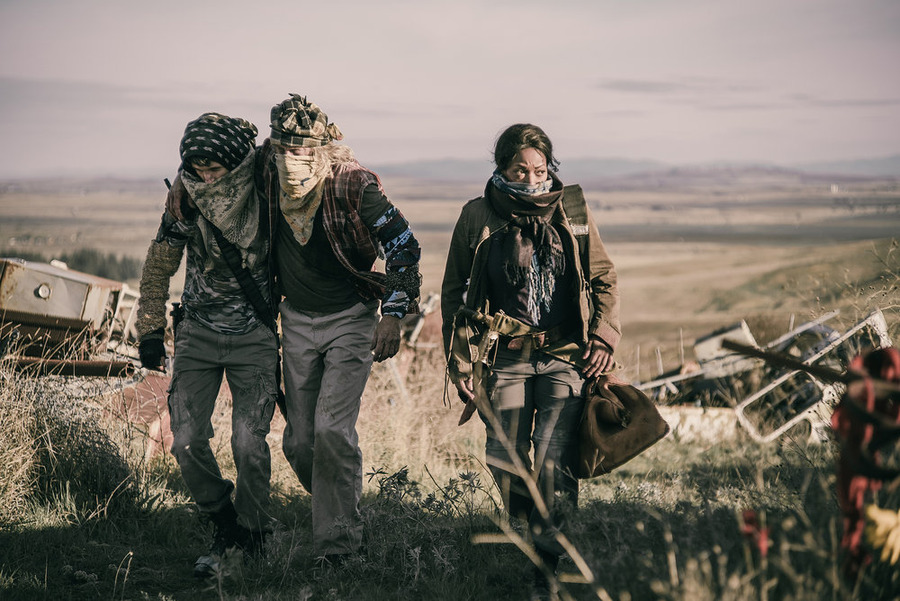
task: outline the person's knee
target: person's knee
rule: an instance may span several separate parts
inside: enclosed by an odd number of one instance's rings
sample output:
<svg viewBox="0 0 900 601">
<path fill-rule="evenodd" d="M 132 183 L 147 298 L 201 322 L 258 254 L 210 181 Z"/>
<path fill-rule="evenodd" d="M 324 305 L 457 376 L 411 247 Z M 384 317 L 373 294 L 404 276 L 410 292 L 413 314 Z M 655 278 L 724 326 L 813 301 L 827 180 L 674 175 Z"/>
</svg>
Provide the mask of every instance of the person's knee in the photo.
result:
<svg viewBox="0 0 900 601">
<path fill-rule="evenodd" d="M 208 439 L 200 437 L 192 437 L 187 433 L 189 435 L 174 436 L 171 451 L 174 457 L 178 460 L 179 464 L 183 464 L 187 461 L 194 461 L 198 457 L 205 456 L 212 453 L 211 451 Z"/>
<path fill-rule="evenodd" d="M 316 448 L 326 450 L 331 453 L 339 455 L 355 452 L 356 446 L 351 438 L 351 433 L 346 428 L 331 424 L 325 424 L 323 425 L 317 425 L 315 432 Z"/>
</svg>

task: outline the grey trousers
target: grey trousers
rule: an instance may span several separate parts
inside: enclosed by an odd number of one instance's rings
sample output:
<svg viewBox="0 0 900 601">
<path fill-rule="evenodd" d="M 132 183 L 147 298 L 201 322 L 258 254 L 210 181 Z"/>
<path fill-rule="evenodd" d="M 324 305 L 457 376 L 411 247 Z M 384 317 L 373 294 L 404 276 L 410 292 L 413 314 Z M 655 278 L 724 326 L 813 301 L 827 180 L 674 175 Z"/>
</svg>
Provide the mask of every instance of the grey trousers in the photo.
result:
<svg viewBox="0 0 900 601">
<path fill-rule="evenodd" d="M 271 455 L 266 439 L 276 403 L 276 374 L 277 349 L 275 335 L 263 325 L 244 335 L 226 335 L 217 333 L 190 319 L 185 319 L 178 328 L 175 345 L 176 352 L 168 402 L 174 439 L 172 451 L 178 462 L 186 485 L 202 513 L 209 514 L 221 511 L 233 503 L 240 525 L 254 531 L 266 530 L 271 521 L 269 510 Z M 222 475 L 209 443 L 214 433 L 211 418 L 223 376 L 227 378 L 233 402 L 231 446 L 237 473 L 236 486 Z"/>
<path fill-rule="evenodd" d="M 312 496 L 313 549 L 320 554 L 352 553 L 359 549 L 362 539 L 362 524 L 359 508 L 362 486 L 362 458 L 356 427 L 361 399 L 373 362 L 371 347 L 378 319 L 377 303 L 357 304 L 348 309 L 329 314 L 294 311 L 287 302 L 281 302 L 283 361 L 286 409 L 286 425 L 283 438 L 283 451 L 303 486 Z"/>
<path fill-rule="evenodd" d="M 528 360 L 523 360 L 520 352 L 499 348 L 486 387 L 490 405 L 508 442 L 504 443 L 488 415 L 479 413 L 487 428 L 486 458 L 508 512 L 512 515 L 528 520 L 535 546 L 540 550 L 557 556 L 564 552 L 555 535 L 564 527 L 565 515 L 577 505 L 578 481 L 574 474 L 578 450 L 577 432 L 584 404 L 581 394 L 583 379 L 574 366 L 539 352 L 532 352 Z M 536 482 L 539 493 L 549 510 L 550 516 L 546 520 L 536 508 L 524 478 L 510 468 L 513 452 Z"/>
</svg>

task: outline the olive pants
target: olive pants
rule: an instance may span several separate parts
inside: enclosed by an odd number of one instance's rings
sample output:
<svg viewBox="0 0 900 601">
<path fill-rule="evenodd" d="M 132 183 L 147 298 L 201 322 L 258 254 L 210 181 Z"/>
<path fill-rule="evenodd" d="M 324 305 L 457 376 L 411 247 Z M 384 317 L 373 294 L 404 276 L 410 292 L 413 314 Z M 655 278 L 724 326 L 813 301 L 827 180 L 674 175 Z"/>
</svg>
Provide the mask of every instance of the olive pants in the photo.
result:
<svg viewBox="0 0 900 601">
<path fill-rule="evenodd" d="M 220 334 L 188 318 L 179 324 L 175 345 L 176 352 L 168 402 L 174 439 L 172 451 L 178 462 L 186 485 L 202 513 L 213 514 L 223 510 L 233 503 L 240 524 L 252 531 L 263 531 L 270 525 L 269 504 L 271 464 L 270 450 L 266 440 L 276 403 L 276 381 L 277 347 L 274 333 L 262 325 L 243 335 Z M 237 473 L 236 484 L 223 477 L 209 442 L 214 433 L 211 420 L 223 376 L 227 379 L 232 397 L 232 427 L 231 446 Z"/>
</svg>

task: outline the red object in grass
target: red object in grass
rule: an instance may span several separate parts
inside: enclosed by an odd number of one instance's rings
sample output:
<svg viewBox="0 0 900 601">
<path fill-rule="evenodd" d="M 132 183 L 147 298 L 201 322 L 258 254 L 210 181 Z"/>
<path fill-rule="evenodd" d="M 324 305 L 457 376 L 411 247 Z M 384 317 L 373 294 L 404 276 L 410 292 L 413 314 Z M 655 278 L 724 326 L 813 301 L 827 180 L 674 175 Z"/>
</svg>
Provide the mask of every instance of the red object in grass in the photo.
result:
<svg viewBox="0 0 900 601">
<path fill-rule="evenodd" d="M 742 520 L 741 533 L 747 540 L 756 546 L 759 551 L 761 557 L 766 557 L 768 552 L 769 542 L 769 527 L 761 528 L 756 511 L 751 510 L 745 510 L 742 515 Z"/>
<path fill-rule="evenodd" d="M 839 503 L 843 516 L 843 532 L 841 546 L 845 554 L 843 565 L 845 576 L 855 580 L 861 567 L 871 561 L 871 556 L 862 543 L 865 523 L 864 506 L 882 486 L 883 476 L 861 473 L 867 462 L 871 464 L 866 471 L 871 472 L 881 466 L 878 452 L 866 452 L 872 443 L 879 438 L 880 432 L 890 426 L 900 423 L 900 405 L 894 403 L 891 396 L 878 397 L 870 377 L 894 383 L 900 382 L 900 351 L 892 347 L 875 350 L 857 357 L 851 363 L 848 369 L 870 376 L 863 381 L 861 386 L 849 387 L 832 416 L 832 426 L 840 444 L 840 453 L 837 468 L 837 490 Z M 867 418 L 860 418 L 863 413 Z"/>
</svg>

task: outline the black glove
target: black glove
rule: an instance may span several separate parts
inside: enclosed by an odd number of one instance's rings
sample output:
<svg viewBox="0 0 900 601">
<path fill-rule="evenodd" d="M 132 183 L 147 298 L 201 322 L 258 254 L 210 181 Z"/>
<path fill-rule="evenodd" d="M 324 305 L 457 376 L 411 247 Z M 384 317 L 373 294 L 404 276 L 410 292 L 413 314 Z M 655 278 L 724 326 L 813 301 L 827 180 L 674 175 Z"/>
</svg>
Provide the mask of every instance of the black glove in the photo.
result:
<svg viewBox="0 0 900 601">
<path fill-rule="evenodd" d="M 157 332 L 151 333 L 149 338 L 142 338 L 138 346 L 139 356 L 142 366 L 146 368 L 160 371 L 164 371 L 164 361 L 166 354 L 161 331 L 159 331 L 160 337 L 156 336 Z"/>
</svg>

